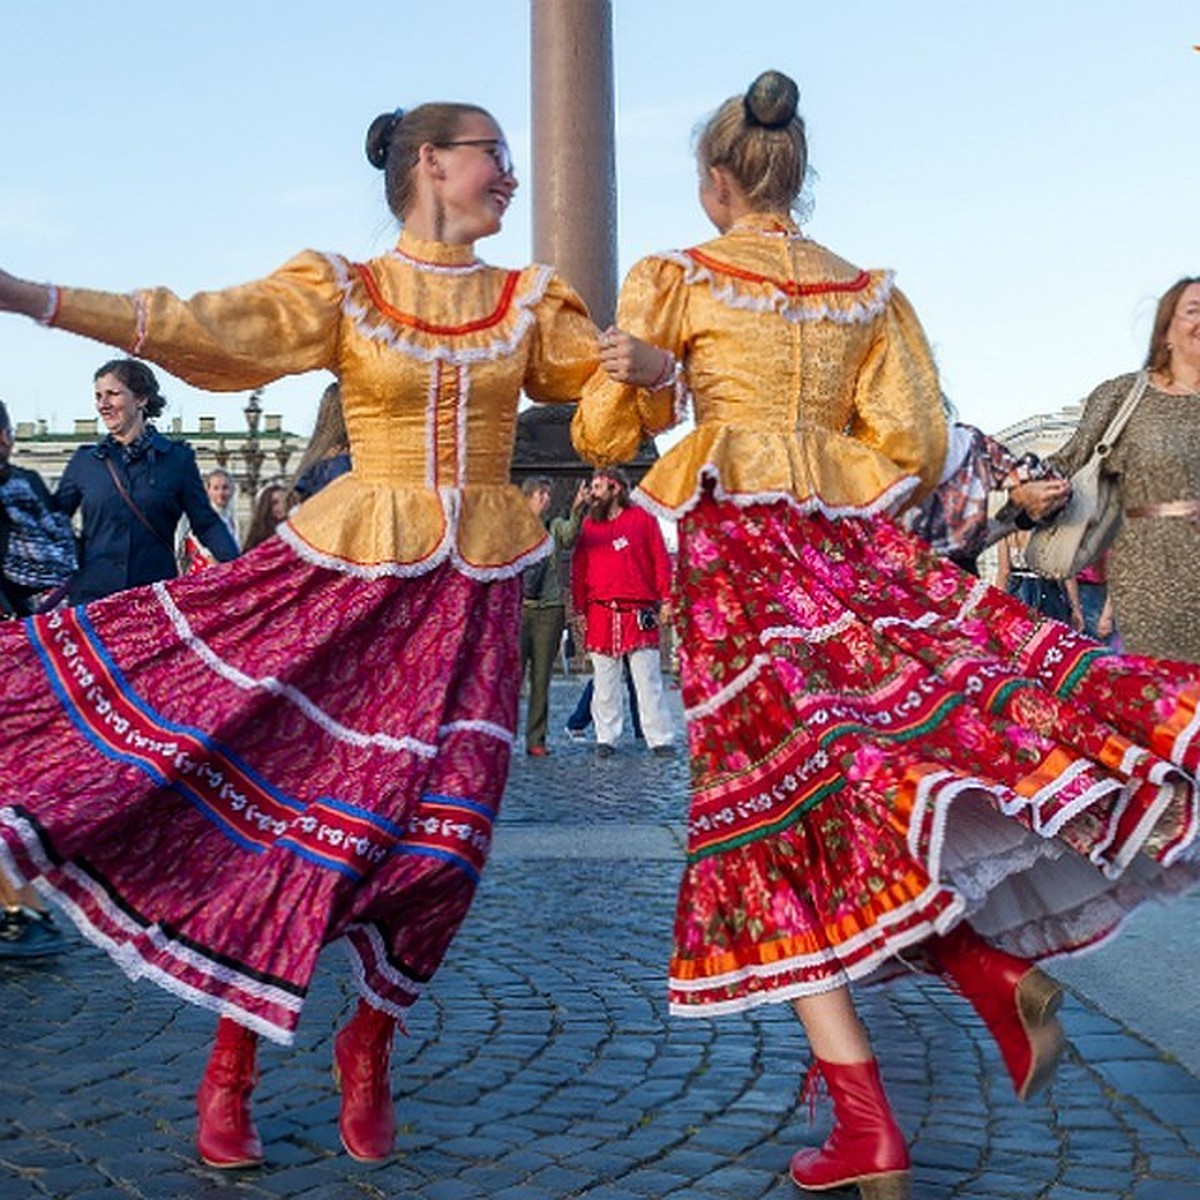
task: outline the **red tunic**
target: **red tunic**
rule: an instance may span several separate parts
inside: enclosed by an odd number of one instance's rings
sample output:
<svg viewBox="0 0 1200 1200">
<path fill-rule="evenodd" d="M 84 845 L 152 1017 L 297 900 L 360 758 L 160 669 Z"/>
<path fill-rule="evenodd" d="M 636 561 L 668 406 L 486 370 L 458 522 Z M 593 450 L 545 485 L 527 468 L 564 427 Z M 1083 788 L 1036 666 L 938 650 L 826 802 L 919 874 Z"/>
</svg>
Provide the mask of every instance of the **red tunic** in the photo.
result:
<svg viewBox="0 0 1200 1200">
<path fill-rule="evenodd" d="M 656 519 L 640 508 L 628 507 L 612 520 L 585 518 L 572 560 L 572 589 L 575 611 L 586 616 L 586 650 L 616 656 L 658 644 L 657 614 L 660 605 L 669 592 L 671 566 L 663 537 Z"/>
</svg>

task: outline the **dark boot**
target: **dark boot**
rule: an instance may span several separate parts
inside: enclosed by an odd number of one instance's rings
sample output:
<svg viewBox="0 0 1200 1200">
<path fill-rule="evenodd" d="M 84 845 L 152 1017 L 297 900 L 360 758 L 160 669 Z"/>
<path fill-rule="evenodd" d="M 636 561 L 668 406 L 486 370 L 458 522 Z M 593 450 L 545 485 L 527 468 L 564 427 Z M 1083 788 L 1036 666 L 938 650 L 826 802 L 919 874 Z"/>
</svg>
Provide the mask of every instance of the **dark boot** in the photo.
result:
<svg viewBox="0 0 1200 1200">
<path fill-rule="evenodd" d="M 942 937 L 933 937 L 925 946 L 931 964 L 969 1002 L 984 1021 L 1002 1055 L 1018 1099 L 1023 1101 L 1049 1085 L 1065 1046 L 1065 1035 L 1055 1015 L 1062 1000 L 1062 986 L 1030 961 L 993 948 L 964 922 Z"/>
<path fill-rule="evenodd" d="M 260 1165 L 263 1160 L 262 1144 L 250 1114 L 250 1095 L 258 1079 L 255 1063 L 256 1035 L 241 1025 L 227 1018 L 221 1018 L 218 1023 L 215 1042 L 197 1097 L 199 1119 L 197 1137 L 198 1155 L 208 1165 L 220 1168 L 236 1168 Z"/>
<path fill-rule="evenodd" d="M 380 1161 L 390 1157 L 394 1149 L 396 1122 L 391 1092 L 389 1065 L 391 1044 L 396 1022 L 394 1018 L 360 1000 L 354 1017 L 334 1040 L 334 1077 L 342 1092 L 339 1129 L 344 1148 L 358 1161 Z"/>
<path fill-rule="evenodd" d="M 832 1132 L 822 1148 L 801 1150 L 792 1157 L 790 1171 L 792 1181 L 804 1190 L 821 1191 L 857 1185 L 863 1200 L 909 1200 L 910 1159 L 905 1138 L 894 1119 L 885 1095 L 876 1060 L 871 1059 L 854 1064 L 838 1064 L 817 1060 L 814 1067 L 824 1079 L 833 1104 L 834 1120 Z"/>
</svg>

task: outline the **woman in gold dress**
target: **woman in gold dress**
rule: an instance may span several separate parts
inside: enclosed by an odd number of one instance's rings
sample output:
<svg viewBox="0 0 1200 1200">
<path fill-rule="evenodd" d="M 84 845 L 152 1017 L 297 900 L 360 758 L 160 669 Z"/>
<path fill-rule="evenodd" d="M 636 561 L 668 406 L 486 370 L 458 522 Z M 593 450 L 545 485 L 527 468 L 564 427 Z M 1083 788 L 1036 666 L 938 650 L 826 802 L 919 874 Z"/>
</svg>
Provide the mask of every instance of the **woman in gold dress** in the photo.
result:
<svg viewBox="0 0 1200 1200">
<path fill-rule="evenodd" d="M 540 401 L 571 401 L 597 363 L 595 331 L 580 300 L 549 268 L 495 269 L 476 257 L 475 242 L 498 231 L 517 184 L 502 130 L 486 111 L 467 104 L 430 104 L 378 117 L 367 134 L 368 159 L 385 172 L 388 202 L 403 228 L 396 247 L 367 263 L 307 250 L 261 281 L 182 300 L 162 288 L 125 295 L 38 285 L 0 273 L 0 308 L 120 346 L 207 390 L 254 389 L 284 374 L 323 369 L 338 377 L 354 466 L 293 513 L 274 537 L 230 565 L 4 627 L 0 692 L 0 866 L 48 885 L 83 931 L 126 969 L 220 1015 L 216 1043 L 199 1095 L 199 1152 L 207 1163 L 227 1168 L 260 1162 L 263 1150 L 249 1113 L 256 1035 L 289 1042 L 321 947 L 343 938 L 362 1000 L 335 1043 L 335 1072 L 342 1082 L 341 1139 L 355 1158 L 388 1157 L 396 1133 L 387 1063 L 394 1026 L 430 979 L 467 911 L 486 859 L 517 725 L 521 571 L 552 550 L 547 534 L 508 479 L 520 391 Z"/>
<path fill-rule="evenodd" d="M 1063 1046 L 1058 987 L 1035 963 L 1105 935 L 1145 896 L 1196 885 L 1200 674 L 1179 664 L 1123 659 L 940 559 L 892 519 L 899 508 L 939 480 L 946 438 L 936 373 L 918 320 L 888 271 L 862 270 L 802 235 L 791 217 L 805 174 L 807 146 L 793 81 L 770 71 L 712 115 L 697 140 L 701 204 L 721 236 L 636 263 L 621 291 L 617 328 L 602 335 L 601 360 L 612 377 L 588 383 L 572 428 L 579 453 L 596 464 L 623 460 L 692 407 L 696 427 L 649 470 L 633 499 L 680 526 L 674 597 L 692 773 L 687 857 L 678 897 L 668 999 L 675 1015 L 709 1017 L 777 1001 L 793 1004 L 834 1104 L 834 1130 L 823 1148 L 797 1151 L 790 1168 L 796 1185 L 816 1191 L 855 1184 L 869 1200 L 896 1200 L 909 1194 L 909 1149 L 891 1111 L 849 985 L 905 969 L 900 956 L 944 978 L 974 1005 L 996 1040 L 1020 1099 L 1048 1084 Z"/>
</svg>

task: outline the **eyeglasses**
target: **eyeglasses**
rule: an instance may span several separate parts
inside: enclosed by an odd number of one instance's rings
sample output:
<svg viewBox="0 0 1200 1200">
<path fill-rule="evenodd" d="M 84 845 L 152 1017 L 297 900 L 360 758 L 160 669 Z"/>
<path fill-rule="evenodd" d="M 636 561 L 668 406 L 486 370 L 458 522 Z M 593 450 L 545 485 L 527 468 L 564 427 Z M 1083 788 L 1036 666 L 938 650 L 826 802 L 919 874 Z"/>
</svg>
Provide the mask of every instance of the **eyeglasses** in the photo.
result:
<svg viewBox="0 0 1200 1200">
<path fill-rule="evenodd" d="M 514 166 L 508 145 L 503 139 L 484 138 L 480 139 L 464 139 L 435 143 L 443 147 L 470 146 L 484 147 L 486 152 L 492 159 L 501 177 L 510 177 L 514 175 Z"/>
</svg>

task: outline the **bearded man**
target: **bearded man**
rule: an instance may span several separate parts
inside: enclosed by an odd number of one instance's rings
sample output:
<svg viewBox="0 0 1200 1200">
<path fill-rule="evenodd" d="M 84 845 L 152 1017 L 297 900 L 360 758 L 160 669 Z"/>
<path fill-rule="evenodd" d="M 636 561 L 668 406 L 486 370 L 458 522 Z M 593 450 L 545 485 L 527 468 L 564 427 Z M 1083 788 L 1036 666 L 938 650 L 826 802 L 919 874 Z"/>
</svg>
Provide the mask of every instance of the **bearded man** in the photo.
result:
<svg viewBox="0 0 1200 1200">
<path fill-rule="evenodd" d="M 658 522 L 642 509 L 630 505 L 628 480 L 618 468 L 604 468 L 594 472 L 590 487 L 590 510 L 581 527 L 572 562 L 572 593 L 575 612 L 584 622 L 584 645 L 591 658 L 594 672 L 593 716 L 599 757 L 611 757 L 622 731 L 622 660 L 627 660 L 633 677 L 642 727 L 650 750 L 661 757 L 673 754 L 674 727 L 665 704 L 660 655 L 660 627 L 669 621 L 670 560 Z"/>
</svg>

